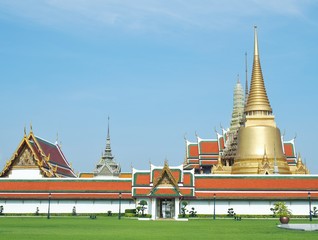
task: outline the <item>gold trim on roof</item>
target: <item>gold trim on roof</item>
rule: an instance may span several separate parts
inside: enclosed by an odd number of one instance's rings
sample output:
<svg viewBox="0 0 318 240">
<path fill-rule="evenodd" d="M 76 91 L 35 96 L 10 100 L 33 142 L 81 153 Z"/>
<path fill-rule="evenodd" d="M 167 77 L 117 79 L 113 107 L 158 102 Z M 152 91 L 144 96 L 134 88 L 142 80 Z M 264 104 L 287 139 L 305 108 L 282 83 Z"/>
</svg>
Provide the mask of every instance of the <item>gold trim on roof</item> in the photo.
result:
<svg viewBox="0 0 318 240">
<path fill-rule="evenodd" d="M 180 195 L 181 195 L 179 187 L 177 182 L 173 176 L 171 171 L 168 165 L 167 161 L 165 161 L 164 167 L 160 175 L 157 179 L 155 179 L 152 190 L 151 189 L 150 196 L 156 188 L 161 184 L 161 180 L 164 180 L 165 174 L 167 174 L 168 180 L 170 180 L 171 185 L 175 188 Z"/>
<path fill-rule="evenodd" d="M 23 149 L 28 149 L 33 160 L 40 170 L 41 175 L 44 177 L 50 177 L 57 176 L 57 175 L 54 170 L 55 170 L 53 166 L 49 163 L 50 156 L 46 156 L 40 146 L 33 133 L 31 131 L 27 137 L 25 134 L 19 145 L 13 154 L 10 160 L 6 162 L 6 164 L 4 168 L 0 173 L 0 177 L 2 177 L 8 174 L 14 166 L 15 163 L 17 159 L 23 151 L 26 151 Z M 38 157 L 30 143 L 31 139 L 37 147 L 40 153 L 40 160 Z M 49 169 L 47 170 L 43 168 L 44 162 L 47 164 Z"/>
</svg>

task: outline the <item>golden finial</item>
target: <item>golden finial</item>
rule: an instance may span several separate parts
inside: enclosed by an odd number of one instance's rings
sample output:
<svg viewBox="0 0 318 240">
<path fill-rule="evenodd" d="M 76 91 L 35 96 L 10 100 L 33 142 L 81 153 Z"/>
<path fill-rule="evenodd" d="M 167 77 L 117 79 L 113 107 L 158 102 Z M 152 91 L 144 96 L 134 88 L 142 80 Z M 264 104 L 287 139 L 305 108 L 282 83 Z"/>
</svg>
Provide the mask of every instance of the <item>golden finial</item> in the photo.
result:
<svg viewBox="0 0 318 240">
<path fill-rule="evenodd" d="M 254 56 L 258 56 L 259 55 L 258 46 L 258 41 L 257 30 L 257 26 L 254 26 Z"/>
<path fill-rule="evenodd" d="M 258 40 L 257 32 L 257 28 L 255 25 L 254 30 L 254 57 L 253 64 L 252 77 L 250 87 L 250 91 L 248 96 L 248 100 L 246 106 L 245 113 L 248 115 L 253 115 L 257 114 L 266 115 L 271 115 L 272 113 L 272 109 L 270 105 L 266 91 L 260 63 L 259 55 Z M 266 111 L 266 114 L 261 113 Z"/>
<path fill-rule="evenodd" d="M 167 158 L 165 158 L 164 165 L 166 167 L 168 167 L 168 162 Z"/>
<path fill-rule="evenodd" d="M 298 167 L 302 165 L 302 160 L 301 155 L 302 154 L 298 153 L 297 166 Z"/>
<path fill-rule="evenodd" d="M 59 139 L 59 135 L 57 131 L 56 136 L 56 144 L 58 144 Z"/>
<path fill-rule="evenodd" d="M 24 126 L 24 135 L 25 139 L 27 135 L 26 132 L 26 126 Z"/>
<path fill-rule="evenodd" d="M 30 133 L 33 134 L 32 121 L 30 124 Z"/>
</svg>

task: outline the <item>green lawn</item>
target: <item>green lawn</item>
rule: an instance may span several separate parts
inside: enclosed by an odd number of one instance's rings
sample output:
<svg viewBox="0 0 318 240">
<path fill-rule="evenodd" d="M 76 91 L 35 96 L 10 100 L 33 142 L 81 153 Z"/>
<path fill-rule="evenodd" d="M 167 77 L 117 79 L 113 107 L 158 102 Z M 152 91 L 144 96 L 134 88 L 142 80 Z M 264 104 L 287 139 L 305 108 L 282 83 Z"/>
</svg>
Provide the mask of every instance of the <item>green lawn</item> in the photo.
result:
<svg viewBox="0 0 318 240">
<path fill-rule="evenodd" d="M 202 239 L 242 239 L 246 240 L 251 239 L 255 240 L 269 239 L 273 240 L 278 239 L 318 239 L 318 232 L 308 232 L 280 229 L 276 227 L 278 220 L 267 220 L 261 219 L 257 220 L 247 219 L 240 221 L 228 220 L 230 219 L 222 220 L 191 219 L 187 222 L 171 221 L 140 221 L 133 219 L 127 219 L 123 218 L 119 220 L 115 217 L 103 217 L 99 216 L 94 221 L 88 217 L 53 217 L 50 219 L 43 217 L 0 217 L 0 239 L 14 240 L 17 239 L 38 239 L 55 240 L 66 239 L 79 240 L 83 239 L 87 240 L 110 239 L 158 239 L 162 240 L 189 239 L 193 240 Z M 305 220 L 292 220 L 291 223 L 309 222 Z"/>
</svg>

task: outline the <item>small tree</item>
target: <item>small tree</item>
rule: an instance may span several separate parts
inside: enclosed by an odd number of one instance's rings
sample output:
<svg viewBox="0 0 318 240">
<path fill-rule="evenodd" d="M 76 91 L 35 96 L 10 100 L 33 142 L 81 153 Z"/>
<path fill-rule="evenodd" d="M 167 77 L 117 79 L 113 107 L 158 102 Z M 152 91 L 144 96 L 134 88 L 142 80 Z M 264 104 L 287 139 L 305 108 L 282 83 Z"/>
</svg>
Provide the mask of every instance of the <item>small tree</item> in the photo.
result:
<svg viewBox="0 0 318 240">
<path fill-rule="evenodd" d="M 313 207 L 313 210 L 311 210 L 311 213 L 314 218 L 317 218 L 318 216 L 318 211 L 317 207 Z"/>
<path fill-rule="evenodd" d="M 181 211 L 182 217 L 185 218 L 186 217 L 186 213 L 188 210 L 186 208 L 188 204 L 188 202 L 184 201 L 182 201 L 181 206 L 182 204 Z"/>
<path fill-rule="evenodd" d="M 39 214 L 39 207 L 36 208 L 35 216 L 38 216 Z"/>
<path fill-rule="evenodd" d="M 229 208 L 228 211 L 228 216 L 230 217 L 234 217 L 236 215 L 233 208 Z"/>
<path fill-rule="evenodd" d="M 194 210 L 196 209 L 193 207 L 192 207 L 190 212 L 188 213 L 190 213 L 190 217 L 195 217 L 198 215 L 196 213 L 198 212 Z"/>
<path fill-rule="evenodd" d="M 140 206 L 136 208 L 140 211 L 141 211 L 142 215 L 143 216 L 144 216 L 144 212 L 146 208 L 147 210 L 146 204 L 147 206 L 147 201 L 146 200 L 142 200 L 138 203 L 139 205 Z"/>
<path fill-rule="evenodd" d="M 4 215 L 3 210 L 4 212 L 4 208 L 1 204 L 0 209 L 0 215 Z"/>
<path fill-rule="evenodd" d="M 76 216 L 77 215 L 76 211 L 76 207 L 74 205 L 72 211 L 72 216 Z"/>
<path fill-rule="evenodd" d="M 292 213 L 291 212 L 286 205 L 286 203 L 284 202 L 276 202 L 275 204 L 274 202 L 274 207 L 269 209 L 273 212 L 273 216 L 276 217 L 287 217 L 291 216 Z"/>
</svg>

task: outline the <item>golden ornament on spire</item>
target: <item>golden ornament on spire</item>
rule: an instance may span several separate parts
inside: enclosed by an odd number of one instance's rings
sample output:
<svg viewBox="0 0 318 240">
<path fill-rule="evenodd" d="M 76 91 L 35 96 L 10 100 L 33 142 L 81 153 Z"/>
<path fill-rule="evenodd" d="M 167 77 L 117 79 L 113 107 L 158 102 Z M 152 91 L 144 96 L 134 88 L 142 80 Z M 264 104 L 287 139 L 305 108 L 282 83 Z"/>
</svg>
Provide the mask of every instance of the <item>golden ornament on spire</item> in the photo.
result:
<svg viewBox="0 0 318 240">
<path fill-rule="evenodd" d="M 259 56 L 258 41 L 257 32 L 257 28 L 255 25 L 254 30 L 254 55 L 252 75 L 250 90 L 246 107 L 245 111 L 246 115 L 254 115 L 258 114 L 265 115 L 271 115 L 272 113 L 272 109 L 269 102 L 263 78 L 260 62 Z"/>
</svg>

